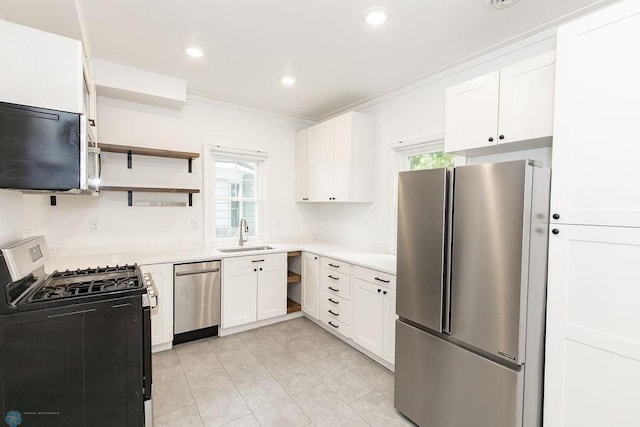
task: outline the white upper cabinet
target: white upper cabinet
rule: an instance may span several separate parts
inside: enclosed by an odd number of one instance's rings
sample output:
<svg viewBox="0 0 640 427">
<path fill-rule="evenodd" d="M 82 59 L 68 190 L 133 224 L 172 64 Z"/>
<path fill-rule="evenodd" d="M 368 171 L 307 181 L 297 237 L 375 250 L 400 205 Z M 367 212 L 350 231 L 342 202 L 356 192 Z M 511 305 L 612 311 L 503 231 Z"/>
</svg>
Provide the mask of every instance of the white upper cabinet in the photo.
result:
<svg viewBox="0 0 640 427">
<path fill-rule="evenodd" d="M 0 101 L 78 113 L 84 113 L 84 100 L 83 54 L 81 42 L 65 37 L 0 20 L 0 57 L 2 61 L 0 68 Z"/>
<path fill-rule="evenodd" d="M 296 177 L 301 181 L 296 183 L 296 201 L 327 202 L 371 202 L 373 197 L 370 183 L 373 176 L 373 152 L 375 140 L 375 132 L 373 119 L 363 114 L 350 112 L 297 133 L 296 142 Z"/>
<path fill-rule="evenodd" d="M 493 148 L 499 152 L 498 144 L 528 141 L 544 145 L 549 145 L 553 130 L 555 66 L 555 52 L 549 52 L 460 84 L 448 88 L 446 92 L 445 135 L 445 152 L 463 152 L 467 150 Z"/>
<path fill-rule="evenodd" d="M 296 167 L 295 182 L 295 200 L 299 202 L 308 200 L 307 183 L 307 175 L 308 137 L 308 130 L 306 129 L 296 133 L 295 150 L 295 163 Z"/>
<path fill-rule="evenodd" d="M 640 192 L 638 188 L 640 173 L 638 162 L 640 155 L 640 57 L 637 52 L 640 35 L 640 3 L 630 1 L 601 11 L 561 28 L 558 32 L 556 102 L 553 157 L 553 174 L 551 200 L 552 222 L 560 223 L 640 227 Z"/>
<path fill-rule="evenodd" d="M 446 89 L 445 132 L 445 150 L 450 152 L 463 150 L 496 144 L 498 123 L 499 76 L 497 71 Z"/>
</svg>

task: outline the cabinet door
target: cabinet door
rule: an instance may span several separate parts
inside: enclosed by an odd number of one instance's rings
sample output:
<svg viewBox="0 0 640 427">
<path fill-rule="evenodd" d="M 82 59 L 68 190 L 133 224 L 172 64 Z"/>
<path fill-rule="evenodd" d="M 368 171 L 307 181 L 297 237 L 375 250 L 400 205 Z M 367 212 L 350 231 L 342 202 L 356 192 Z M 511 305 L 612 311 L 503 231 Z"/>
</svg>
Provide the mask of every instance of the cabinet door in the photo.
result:
<svg viewBox="0 0 640 427">
<path fill-rule="evenodd" d="M 550 138 L 553 133 L 553 119 L 555 68 L 555 51 L 553 51 L 504 68 L 500 70 L 500 84 L 498 134 L 498 143 L 505 143 L 546 137 Z"/>
<path fill-rule="evenodd" d="M 384 308 L 384 300 L 382 292 L 383 288 L 361 280 L 354 277 L 352 282 L 354 295 L 353 294 L 352 333 L 352 338 L 357 343 L 378 356 L 382 356 L 383 332 L 382 327 L 382 323 Z"/>
<path fill-rule="evenodd" d="M 306 129 L 296 133 L 295 150 L 295 167 L 296 171 L 295 182 L 295 200 L 299 202 L 308 200 L 307 187 L 307 169 L 308 171 L 307 138 L 308 130 Z"/>
<path fill-rule="evenodd" d="M 446 89 L 445 130 L 445 151 L 450 152 L 489 146 L 497 144 L 499 85 L 499 71 L 491 73 Z"/>
<path fill-rule="evenodd" d="M 375 142 L 375 126 L 372 118 L 364 114 L 354 112 L 350 112 L 334 118 L 334 201 L 359 202 L 371 202 L 373 198 L 373 187 L 371 183 L 373 176 L 373 149 Z"/>
<path fill-rule="evenodd" d="M 223 273 L 222 280 L 222 328 L 227 328 L 252 322 L 256 320 L 257 306 L 257 268 L 251 262 L 250 257 L 238 257 L 236 258 L 225 258 L 222 262 Z"/>
<path fill-rule="evenodd" d="M 638 194 L 640 146 L 638 139 L 640 132 L 640 64 L 637 53 L 637 41 L 640 37 L 640 3 L 629 1 L 605 9 L 562 27 L 558 30 L 556 81 L 556 93 L 551 212 L 559 215 L 557 222 L 572 224 L 610 225 L 640 227 L 640 198 Z"/>
<path fill-rule="evenodd" d="M 383 298 L 384 300 L 382 320 L 383 336 L 382 357 L 391 364 L 395 364 L 395 322 L 398 317 L 396 314 L 396 292 L 389 289 L 383 289 Z"/>
<path fill-rule="evenodd" d="M 158 291 L 158 307 L 156 311 L 151 314 L 152 346 L 171 343 L 173 339 L 174 302 L 173 269 L 173 264 L 153 264 L 139 266 L 144 274 L 150 274 Z"/>
<path fill-rule="evenodd" d="M 2 39 L 0 46 L 0 56 L 2 63 L 0 70 L 0 101 L 78 113 L 83 113 L 83 94 L 82 46 L 79 41 L 5 21 L 0 20 L 0 32 Z"/>
<path fill-rule="evenodd" d="M 319 256 L 314 254 L 305 252 L 303 254 L 302 277 L 302 310 L 308 315 L 316 319 L 319 319 L 319 295 L 320 291 L 319 280 Z"/>
<path fill-rule="evenodd" d="M 260 320 L 286 314 L 287 310 L 287 253 L 280 253 L 262 256 L 257 260 L 264 259 L 264 261 L 254 263 L 258 270 L 257 307 L 257 319 Z"/>
<path fill-rule="evenodd" d="M 616 227 L 594 227 L 563 225 L 554 225 L 558 233 L 550 235 L 546 341 L 544 426 L 553 427 L 569 427 L 626 426 L 637 425 L 640 415 L 638 400 L 638 385 L 640 381 L 640 324 L 638 273 L 638 261 L 640 257 L 640 229 Z"/>
<path fill-rule="evenodd" d="M 314 126 L 308 129 L 307 152 L 308 163 L 307 182 L 308 196 L 311 201 L 329 201 L 333 197 L 334 177 L 334 121 L 330 120 Z"/>
</svg>

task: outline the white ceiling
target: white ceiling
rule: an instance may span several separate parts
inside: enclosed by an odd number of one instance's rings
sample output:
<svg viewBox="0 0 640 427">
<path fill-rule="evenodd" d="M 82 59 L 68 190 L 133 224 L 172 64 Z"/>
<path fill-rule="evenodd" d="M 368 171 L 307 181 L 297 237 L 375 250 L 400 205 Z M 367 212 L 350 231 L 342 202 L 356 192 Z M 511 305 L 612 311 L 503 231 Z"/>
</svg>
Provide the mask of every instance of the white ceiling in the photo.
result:
<svg viewBox="0 0 640 427">
<path fill-rule="evenodd" d="M 309 119 L 320 119 L 344 108 L 413 82 L 447 66 L 540 31 L 611 0 L 521 0 L 509 9 L 493 10 L 487 6 L 487 0 L 78 0 L 0 0 L 0 17 L 37 28 L 77 38 L 83 33 L 92 57 L 187 80 L 189 92 Z M 388 22 L 380 27 L 370 27 L 363 22 L 363 12 L 371 6 L 386 6 L 390 12 Z M 206 55 L 198 60 L 186 56 L 182 48 L 189 43 L 201 45 Z M 292 87 L 284 87 L 279 79 L 286 74 L 294 76 L 298 82 Z"/>
</svg>

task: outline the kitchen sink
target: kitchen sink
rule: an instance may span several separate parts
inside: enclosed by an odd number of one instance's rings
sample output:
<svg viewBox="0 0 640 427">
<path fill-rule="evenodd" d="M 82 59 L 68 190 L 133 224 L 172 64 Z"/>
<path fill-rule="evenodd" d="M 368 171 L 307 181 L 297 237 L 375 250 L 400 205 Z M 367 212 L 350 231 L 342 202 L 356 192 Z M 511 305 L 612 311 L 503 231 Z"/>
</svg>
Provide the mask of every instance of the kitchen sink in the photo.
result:
<svg viewBox="0 0 640 427">
<path fill-rule="evenodd" d="M 247 246 L 245 247 L 241 247 L 223 248 L 217 249 L 221 252 L 226 253 L 237 253 L 246 252 L 261 251 L 273 249 L 275 248 L 268 246 Z"/>
</svg>

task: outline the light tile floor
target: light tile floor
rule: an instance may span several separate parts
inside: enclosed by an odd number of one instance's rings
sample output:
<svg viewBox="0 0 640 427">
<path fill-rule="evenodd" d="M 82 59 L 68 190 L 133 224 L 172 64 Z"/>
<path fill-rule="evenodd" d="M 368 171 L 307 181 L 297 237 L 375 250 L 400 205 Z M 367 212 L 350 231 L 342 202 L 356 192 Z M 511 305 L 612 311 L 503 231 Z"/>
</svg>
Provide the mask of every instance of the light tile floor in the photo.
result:
<svg viewBox="0 0 640 427">
<path fill-rule="evenodd" d="M 178 345 L 172 349 L 153 355 L 153 389 L 154 423 L 155 427 L 176 426 L 345 426 L 400 426 L 413 424 L 393 408 L 393 373 L 389 371 L 305 318 L 296 319 L 225 337 L 216 337 Z"/>
</svg>

